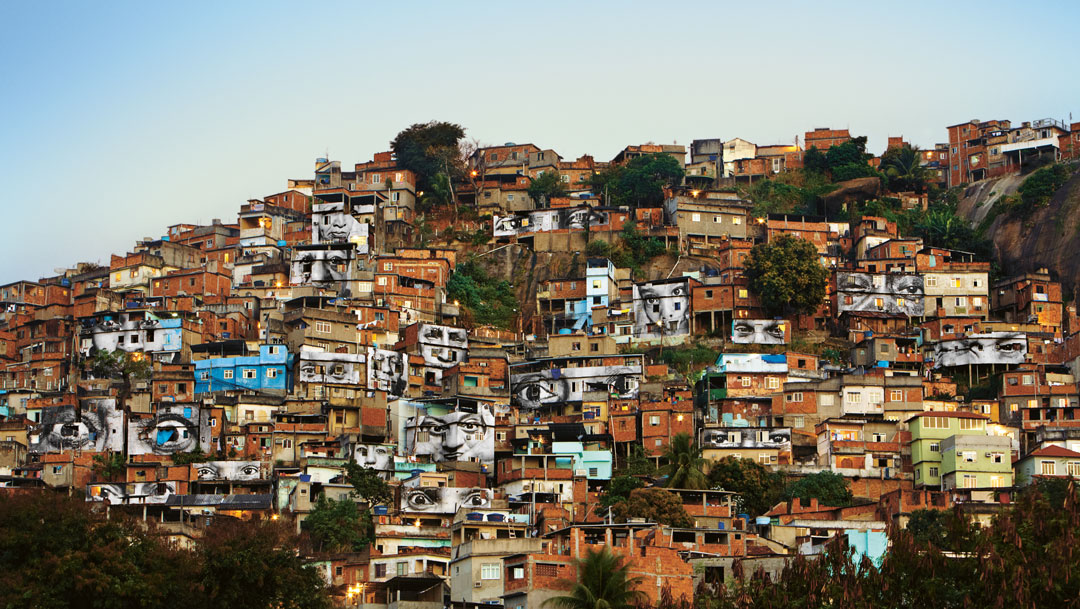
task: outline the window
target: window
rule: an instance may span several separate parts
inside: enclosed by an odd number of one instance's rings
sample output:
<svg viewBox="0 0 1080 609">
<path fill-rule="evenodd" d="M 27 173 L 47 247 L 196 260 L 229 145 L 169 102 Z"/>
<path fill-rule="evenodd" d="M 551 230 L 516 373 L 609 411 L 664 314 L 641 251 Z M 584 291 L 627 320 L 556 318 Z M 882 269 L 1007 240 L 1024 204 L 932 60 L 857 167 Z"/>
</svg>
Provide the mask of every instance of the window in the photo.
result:
<svg viewBox="0 0 1080 609">
<path fill-rule="evenodd" d="M 928 448 L 930 452 L 940 452 L 940 443 L 938 442 L 931 442 Z"/>
<path fill-rule="evenodd" d="M 1067 475 L 1076 477 L 1080 475 L 1080 461 L 1072 461 L 1067 463 Z"/>
<path fill-rule="evenodd" d="M 486 580 L 496 580 L 500 579 L 500 565 L 497 563 L 488 563 L 482 565 L 481 575 L 481 579 Z"/>
<path fill-rule="evenodd" d="M 658 416 L 651 416 L 650 419 L 650 425 L 653 426 L 658 426 L 660 423 L 660 417 Z"/>
<path fill-rule="evenodd" d="M 937 287 L 937 276 L 927 276 L 925 279 L 925 283 L 927 287 Z"/>
<path fill-rule="evenodd" d="M 801 428 L 805 427 L 805 419 L 804 415 L 798 415 L 791 417 L 790 425 L 794 428 Z"/>
<path fill-rule="evenodd" d="M 961 456 L 962 454 L 962 460 L 966 463 L 976 463 L 976 451 L 962 451 Z"/>
<path fill-rule="evenodd" d="M 204 371 L 199 373 L 199 379 L 202 380 L 208 380 L 210 375 L 208 371 Z"/>
<path fill-rule="evenodd" d="M 692 216 L 692 221 L 695 222 L 700 222 L 701 218 L 699 213 L 693 213 Z"/>
<path fill-rule="evenodd" d="M 963 488 L 977 488 L 977 478 L 975 475 L 971 475 L 965 474 L 963 477 Z"/>
<path fill-rule="evenodd" d="M 385 578 L 387 570 L 387 564 L 375 564 L 375 578 Z"/>
<path fill-rule="evenodd" d="M 848 392 L 846 396 L 847 401 L 856 403 L 861 401 L 861 394 L 858 392 Z"/>
<path fill-rule="evenodd" d="M 232 379 L 233 377 L 234 372 L 235 371 L 227 369 L 223 371 L 223 378 L 226 379 Z"/>
<path fill-rule="evenodd" d="M 742 387 L 750 387 L 751 385 L 751 378 L 747 376 L 742 376 L 744 377 L 739 377 L 739 380 Z"/>
<path fill-rule="evenodd" d="M 315 332 L 327 334 L 331 332 L 331 325 L 329 322 L 317 321 L 315 323 Z"/>
<path fill-rule="evenodd" d="M 748 298 L 748 290 L 746 289 L 739 289 L 738 292 L 738 296 L 740 299 L 744 299 Z"/>
<path fill-rule="evenodd" d="M 739 217 L 733 217 L 732 220 L 732 224 L 735 225 L 741 225 L 741 218 Z"/>
<path fill-rule="evenodd" d="M 275 368 L 268 368 L 266 371 L 266 377 L 269 379 L 273 379 L 277 377 L 277 372 L 279 371 Z"/>
<path fill-rule="evenodd" d="M 795 392 L 788 395 L 788 401 L 793 402 L 803 402 L 803 396 L 802 392 Z"/>
<path fill-rule="evenodd" d="M 939 472 L 938 467 L 935 467 L 931 466 L 930 468 L 929 466 L 928 476 L 931 478 L 936 478 L 939 476 Z"/>
<path fill-rule="evenodd" d="M 1040 473 L 1043 475 L 1056 475 L 1056 463 L 1053 461 L 1041 461 L 1041 468 Z"/>
<path fill-rule="evenodd" d="M 256 370 L 251 368 L 244 368 L 242 374 L 244 379 L 256 379 Z"/>
<path fill-rule="evenodd" d="M 984 428 L 983 422 L 984 423 L 981 419 L 970 419 L 966 418 L 960 420 L 960 424 L 959 426 L 961 430 L 979 430 Z"/>
<path fill-rule="evenodd" d="M 1023 375 L 1022 378 L 1022 384 L 1026 386 L 1034 385 L 1033 384 L 1033 375 Z M 1015 381 L 1014 383 L 1011 384 L 1015 384 Z"/>
<path fill-rule="evenodd" d="M 708 299 L 712 299 L 713 297 L 713 291 L 711 290 L 705 290 L 705 297 Z"/>
<path fill-rule="evenodd" d="M 996 464 L 1000 464 L 1004 462 L 1004 453 L 992 453 L 991 458 L 992 462 Z"/>
<path fill-rule="evenodd" d="M 779 379 L 776 377 L 767 377 L 767 388 L 771 389 L 775 389 L 779 388 Z"/>
<path fill-rule="evenodd" d="M 896 402 L 903 401 L 904 397 L 903 396 L 903 390 L 890 390 L 890 401 Z"/>
</svg>

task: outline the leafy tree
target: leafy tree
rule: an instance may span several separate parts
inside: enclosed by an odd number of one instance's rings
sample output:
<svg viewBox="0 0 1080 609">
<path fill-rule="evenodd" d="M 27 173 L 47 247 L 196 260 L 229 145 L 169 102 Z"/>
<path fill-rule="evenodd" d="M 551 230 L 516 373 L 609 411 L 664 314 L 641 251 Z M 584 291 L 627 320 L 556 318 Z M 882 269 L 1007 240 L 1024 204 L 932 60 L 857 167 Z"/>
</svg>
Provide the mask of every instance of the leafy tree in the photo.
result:
<svg viewBox="0 0 1080 609">
<path fill-rule="evenodd" d="M 93 464 L 92 468 L 95 474 L 108 480 L 120 475 L 126 471 L 126 465 L 124 455 L 120 453 L 107 452 L 93 456 Z"/>
<path fill-rule="evenodd" d="M 671 488 L 684 489 L 705 489 L 707 485 L 707 480 L 703 470 L 705 461 L 701 456 L 701 450 L 695 444 L 691 436 L 686 433 L 680 433 L 673 437 L 663 455 L 666 465 L 662 468 L 663 472 L 669 476 L 667 486 Z"/>
<path fill-rule="evenodd" d="M 454 196 L 450 179 L 446 173 L 440 172 L 433 176 L 429 185 L 420 199 L 420 203 L 419 210 L 425 212 L 436 208 L 453 206 Z"/>
<path fill-rule="evenodd" d="M 895 192 L 906 191 L 924 192 L 926 186 L 928 175 L 926 168 L 922 166 L 922 156 L 918 148 L 906 145 L 898 148 L 891 148 L 882 155 L 880 166 L 889 180 L 889 189 Z"/>
<path fill-rule="evenodd" d="M 1055 192 L 1061 188 L 1069 178 L 1070 173 L 1065 165 L 1054 164 L 1039 169 L 1028 176 L 1017 190 L 1021 201 L 1025 207 L 1025 213 L 1033 209 L 1047 206 Z"/>
<path fill-rule="evenodd" d="M 822 471 L 802 478 L 791 484 L 784 492 L 785 496 L 806 500 L 817 498 L 820 504 L 836 507 L 845 507 L 851 504 L 853 496 L 846 479 L 839 474 L 832 471 Z"/>
<path fill-rule="evenodd" d="M 823 175 L 829 170 L 829 164 L 825 153 L 820 150 L 815 146 L 806 151 L 803 156 L 803 166 L 805 171 Z"/>
<path fill-rule="evenodd" d="M 212 459 L 210 456 L 203 452 L 202 448 L 196 445 L 196 448 L 190 452 L 184 453 L 175 453 L 172 457 L 173 463 L 176 465 L 187 465 L 193 463 L 202 463 Z"/>
<path fill-rule="evenodd" d="M 509 281 L 497 279 L 491 276 L 475 258 L 471 258 L 457 265 L 454 273 L 447 282 L 447 291 L 450 298 L 459 302 L 470 314 L 472 323 L 478 325 L 491 325 L 505 329 L 511 329 L 517 312 L 518 304 L 513 286 Z"/>
<path fill-rule="evenodd" d="M 351 460 L 346 466 L 345 481 L 353 487 L 355 495 L 364 499 L 372 506 L 389 503 L 393 497 L 393 491 L 387 482 L 381 478 L 376 470 L 359 465 L 355 460 Z"/>
<path fill-rule="evenodd" d="M 586 255 L 590 257 L 594 257 L 609 258 L 611 251 L 611 247 L 608 242 L 598 239 L 594 239 L 589 242 L 586 247 Z"/>
<path fill-rule="evenodd" d="M 783 498 L 784 480 L 783 474 L 768 469 L 752 459 L 743 459 L 730 456 L 712 463 L 709 470 L 708 479 L 709 487 L 713 489 L 731 491 L 739 493 L 739 501 L 743 510 L 753 517 L 766 513 Z"/>
<path fill-rule="evenodd" d="M 464 136 L 464 129 L 459 125 L 447 122 L 431 121 L 431 122 L 414 124 L 397 134 L 390 144 L 398 164 L 403 168 L 413 171 L 417 176 L 419 190 L 429 191 L 435 182 L 435 176 L 441 173 L 451 178 L 461 172 L 459 143 Z"/>
<path fill-rule="evenodd" d="M 656 472 L 656 467 L 654 463 L 645 453 L 643 446 L 640 444 L 631 444 L 626 459 L 625 467 L 620 472 L 630 476 L 653 476 Z"/>
<path fill-rule="evenodd" d="M 618 475 L 611 478 L 605 492 L 600 499 L 600 503 L 605 506 L 610 507 L 618 503 L 626 500 L 634 490 L 642 488 L 646 485 L 640 478 L 628 475 Z"/>
<path fill-rule="evenodd" d="M 644 580 L 638 576 L 630 576 L 629 565 L 605 546 L 599 550 L 590 550 L 583 559 L 577 559 L 577 581 L 567 582 L 571 585 L 569 594 L 546 599 L 541 606 L 546 608 L 550 606 L 556 609 L 630 609 L 643 600 L 644 594 L 634 588 L 644 584 Z"/>
<path fill-rule="evenodd" d="M 942 510 L 926 509 L 918 509 L 911 512 L 906 528 L 916 542 L 922 544 L 929 544 L 941 548 L 945 547 L 945 542 L 948 513 Z"/>
<path fill-rule="evenodd" d="M 772 313 L 812 313 L 824 301 L 829 272 L 821 263 L 818 252 L 811 242 L 788 235 L 783 235 L 767 244 L 760 244 L 753 247 L 746 261 L 746 275 L 751 289 L 758 294 L 765 308 Z"/>
<path fill-rule="evenodd" d="M 527 194 L 535 204 L 539 205 L 541 199 L 546 200 L 549 206 L 552 198 L 567 196 L 561 174 L 555 170 L 544 171 L 539 177 L 529 179 L 530 183 L 527 189 Z"/>
<path fill-rule="evenodd" d="M 590 186 L 595 192 L 604 196 L 606 205 L 624 205 L 632 207 L 658 207 L 664 203 L 664 188 L 681 183 L 684 176 L 684 169 L 677 159 L 670 155 L 661 153 L 652 153 L 633 158 L 624 165 L 613 167 L 592 176 Z"/>
<path fill-rule="evenodd" d="M 315 506 L 301 524 L 303 528 L 309 532 L 319 551 L 360 551 L 370 543 L 370 539 L 366 536 L 360 513 L 356 503 L 350 498 L 335 500 L 326 498 L 324 493 L 320 495 Z"/>
<path fill-rule="evenodd" d="M 639 488 L 631 491 L 625 500 L 616 502 L 613 507 L 614 515 L 620 522 L 624 522 L 631 518 L 644 518 L 648 521 L 676 527 L 688 528 L 693 526 L 693 520 L 686 511 L 680 499 L 676 494 L 661 488 Z"/>
</svg>

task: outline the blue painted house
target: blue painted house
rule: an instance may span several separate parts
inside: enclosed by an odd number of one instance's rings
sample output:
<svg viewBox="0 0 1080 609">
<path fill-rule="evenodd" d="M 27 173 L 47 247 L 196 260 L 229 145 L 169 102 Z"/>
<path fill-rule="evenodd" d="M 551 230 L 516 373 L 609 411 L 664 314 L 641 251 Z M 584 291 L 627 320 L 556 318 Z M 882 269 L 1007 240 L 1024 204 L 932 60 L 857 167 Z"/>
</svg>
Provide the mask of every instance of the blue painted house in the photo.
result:
<svg viewBox="0 0 1080 609">
<path fill-rule="evenodd" d="M 195 361 L 195 394 L 208 393 L 214 391 L 239 390 L 285 392 L 291 391 L 293 386 L 292 371 L 295 357 L 285 345 L 260 345 L 258 356 L 227 357 Z"/>
</svg>

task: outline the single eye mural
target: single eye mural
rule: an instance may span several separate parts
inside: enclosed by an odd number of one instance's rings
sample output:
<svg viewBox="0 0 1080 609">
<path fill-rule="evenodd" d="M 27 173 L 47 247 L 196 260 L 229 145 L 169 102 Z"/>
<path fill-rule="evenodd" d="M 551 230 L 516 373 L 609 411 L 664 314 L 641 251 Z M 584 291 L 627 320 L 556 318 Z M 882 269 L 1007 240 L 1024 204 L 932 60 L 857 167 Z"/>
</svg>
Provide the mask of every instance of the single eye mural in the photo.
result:
<svg viewBox="0 0 1080 609">
<path fill-rule="evenodd" d="M 129 453 L 134 454 L 147 454 L 170 455 L 182 452 L 190 452 L 198 446 L 209 443 L 209 432 L 208 427 L 204 438 L 198 407 L 177 407 L 172 410 L 160 409 L 157 415 L 152 418 L 132 421 L 129 425 Z"/>
</svg>

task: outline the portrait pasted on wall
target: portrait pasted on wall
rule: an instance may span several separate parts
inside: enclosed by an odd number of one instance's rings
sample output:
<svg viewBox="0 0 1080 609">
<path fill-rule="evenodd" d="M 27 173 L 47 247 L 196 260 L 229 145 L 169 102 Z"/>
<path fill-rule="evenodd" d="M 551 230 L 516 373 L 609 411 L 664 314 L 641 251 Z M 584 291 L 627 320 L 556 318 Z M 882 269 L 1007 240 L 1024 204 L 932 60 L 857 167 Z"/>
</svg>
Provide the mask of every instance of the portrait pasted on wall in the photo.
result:
<svg viewBox="0 0 1080 609">
<path fill-rule="evenodd" d="M 350 282 L 354 280 L 353 265 L 355 258 L 355 251 L 352 244 L 322 244 L 306 246 L 296 246 L 293 253 L 290 280 L 293 285 L 307 285 L 326 288 L 333 288 L 345 296 L 351 293 Z"/>
<path fill-rule="evenodd" d="M 169 498 L 177 493 L 177 483 L 173 481 L 155 481 L 157 482 L 119 483 L 104 483 L 87 485 L 86 501 L 108 503 L 113 505 L 130 504 L 165 504 Z"/>
<path fill-rule="evenodd" d="M 360 465 L 372 469 L 382 471 L 394 471 L 394 466 L 395 446 L 388 444 L 371 444 L 365 443 L 352 445 L 351 450 L 353 459 Z"/>
<path fill-rule="evenodd" d="M 685 278 L 669 280 L 635 284 L 633 288 L 633 306 L 635 314 L 634 337 L 642 339 L 662 338 L 689 334 L 690 328 L 690 295 L 689 280 Z"/>
<path fill-rule="evenodd" d="M 527 373 L 511 374 L 511 399 L 519 408 L 534 409 L 547 404 L 555 405 L 567 402 L 580 402 L 585 392 L 600 391 L 620 399 L 632 399 L 637 397 L 642 373 L 641 367 L 636 365 L 559 368 Z"/>
<path fill-rule="evenodd" d="M 199 480 L 217 480 L 244 481 L 257 480 L 261 478 L 260 461 L 211 461 L 200 463 L 192 464 L 192 469 Z"/>
<path fill-rule="evenodd" d="M 179 351 L 182 347 L 182 320 L 178 318 L 159 319 L 153 316 L 141 319 L 131 319 L 126 312 L 103 317 L 91 325 L 83 327 L 80 331 L 80 352 L 87 357 L 99 350 L 112 351 L 119 350 L 127 352 L 141 351 L 148 352 L 158 352 Z"/>
<path fill-rule="evenodd" d="M 606 227 L 610 222 L 610 212 L 588 206 L 581 206 L 573 208 L 545 209 L 514 214 L 493 216 L 493 236 L 500 237 L 553 231 L 562 229 L 583 230 L 590 228 Z"/>
<path fill-rule="evenodd" d="M 393 399 L 404 395 L 408 387 L 408 377 L 407 354 L 399 352 L 369 347 L 367 351 L 367 388 L 373 390 L 380 390 L 386 392 L 389 398 Z"/>
<path fill-rule="evenodd" d="M 128 449 L 130 454 L 146 454 L 169 455 L 182 452 L 192 452 L 197 446 L 207 450 L 210 444 L 210 429 L 208 423 L 204 421 L 199 407 L 195 405 L 166 405 L 162 404 L 155 415 L 150 418 L 130 421 L 128 427 Z"/>
<path fill-rule="evenodd" d="M 483 488 L 425 487 L 402 487 L 401 492 L 400 510 L 406 513 L 420 513 L 453 514 L 460 508 L 468 509 L 473 508 L 487 508 L 491 506 L 494 491 Z"/>
<path fill-rule="evenodd" d="M 468 352 L 468 334 L 466 330 L 459 328 L 430 324 L 421 324 L 418 330 L 418 340 L 421 352 L 426 366 L 445 369 L 461 363 L 465 358 Z"/>
<path fill-rule="evenodd" d="M 360 385 L 360 364 L 366 359 L 359 354 L 322 352 L 318 351 L 301 350 L 297 366 L 298 372 L 297 377 L 300 382 L 320 384 L 339 384 Z"/>
<path fill-rule="evenodd" d="M 732 322 L 732 331 L 731 338 L 732 342 L 740 344 L 784 344 L 788 342 L 787 332 L 790 327 L 786 320 L 765 320 L 737 319 Z"/>
<path fill-rule="evenodd" d="M 123 444 L 124 422 L 124 412 L 115 406 L 115 400 L 108 398 L 83 400 L 81 407 L 78 412 L 74 405 L 48 406 L 42 409 L 39 423 L 30 435 L 29 450 L 33 454 L 52 453 L 76 450 L 95 451 L 121 451 Z"/>
<path fill-rule="evenodd" d="M 925 297 L 924 279 L 921 275 L 907 274 L 880 274 L 837 272 L 837 284 L 838 312 L 882 312 L 898 315 L 923 316 L 925 307 L 924 303 Z"/>
<path fill-rule="evenodd" d="M 318 244 L 347 243 L 352 245 L 358 254 L 366 254 L 369 250 L 369 225 L 356 219 L 345 208 L 345 204 L 341 202 L 315 204 L 312 208 L 312 244 Z"/>
<path fill-rule="evenodd" d="M 491 406 L 487 404 L 479 404 L 474 412 L 464 409 L 452 411 L 440 415 L 419 413 L 406 421 L 406 437 L 411 449 L 410 453 L 417 456 L 428 455 L 434 462 L 451 461 L 473 461 L 490 464 L 494 461 L 494 429 L 495 419 Z"/>
<path fill-rule="evenodd" d="M 759 448 L 766 449 L 771 448 L 790 449 L 791 443 L 791 428 L 762 429 L 749 427 L 740 427 L 738 428 L 716 429 L 705 429 L 703 435 L 703 448 Z"/>
<path fill-rule="evenodd" d="M 1018 364 L 1024 362 L 1027 354 L 1027 338 L 1024 333 L 1004 332 L 976 334 L 960 339 L 940 341 L 934 345 L 934 368 L 985 364 Z"/>
</svg>

